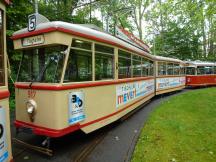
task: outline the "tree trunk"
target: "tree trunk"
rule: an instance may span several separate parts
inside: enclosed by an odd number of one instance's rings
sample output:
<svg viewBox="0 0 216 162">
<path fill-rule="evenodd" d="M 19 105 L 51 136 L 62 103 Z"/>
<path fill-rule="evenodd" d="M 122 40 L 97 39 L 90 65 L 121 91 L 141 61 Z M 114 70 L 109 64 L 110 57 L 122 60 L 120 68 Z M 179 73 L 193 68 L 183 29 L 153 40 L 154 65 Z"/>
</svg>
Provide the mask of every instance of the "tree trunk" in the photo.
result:
<svg viewBox="0 0 216 162">
<path fill-rule="evenodd" d="M 202 18 L 201 22 L 202 20 L 201 25 L 202 30 L 203 44 L 203 57 L 206 58 L 207 54 L 206 47 L 207 43 L 206 40 L 205 25 L 205 20 L 204 9 L 203 5 L 204 5 L 202 1 L 201 4 L 201 10 L 202 14 Z"/>
</svg>

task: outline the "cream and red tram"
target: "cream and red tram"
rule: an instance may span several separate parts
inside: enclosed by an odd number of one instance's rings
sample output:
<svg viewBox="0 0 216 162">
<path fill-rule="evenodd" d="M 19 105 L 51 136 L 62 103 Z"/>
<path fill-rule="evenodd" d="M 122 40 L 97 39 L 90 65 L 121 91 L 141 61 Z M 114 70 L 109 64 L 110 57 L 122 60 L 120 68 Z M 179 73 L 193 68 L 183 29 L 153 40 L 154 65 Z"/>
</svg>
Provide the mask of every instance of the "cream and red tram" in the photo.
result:
<svg viewBox="0 0 216 162">
<path fill-rule="evenodd" d="M 37 25 L 34 31 L 30 32 L 25 28 L 13 34 L 14 48 L 23 53 L 15 88 L 16 92 L 16 117 L 15 124 L 17 128 L 30 128 L 34 134 L 52 137 L 59 137 L 79 129 L 86 133 L 91 132 L 119 119 L 126 114 L 153 97 L 155 89 L 154 72 L 154 58 L 149 53 L 149 47 L 145 45 L 146 49 L 141 49 L 106 33 L 92 29 L 79 25 L 62 22 L 48 22 Z"/>
<path fill-rule="evenodd" d="M 12 161 L 11 142 L 10 124 L 9 111 L 9 96 L 10 94 L 8 90 L 7 71 L 7 67 L 6 40 L 6 5 L 9 4 L 9 1 L 3 1 L 1 0 L 0 3 L 0 162 Z"/>
<path fill-rule="evenodd" d="M 186 63 L 186 85 L 189 86 L 195 87 L 196 86 L 203 86 L 216 85 L 216 63 L 211 62 L 195 61 L 189 61 L 187 62 Z"/>
<path fill-rule="evenodd" d="M 185 66 L 184 62 L 178 59 L 164 57 L 160 56 L 156 56 L 155 58 L 156 70 L 156 95 L 173 91 L 181 90 L 181 89 L 185 88 Z"/>
</svg>

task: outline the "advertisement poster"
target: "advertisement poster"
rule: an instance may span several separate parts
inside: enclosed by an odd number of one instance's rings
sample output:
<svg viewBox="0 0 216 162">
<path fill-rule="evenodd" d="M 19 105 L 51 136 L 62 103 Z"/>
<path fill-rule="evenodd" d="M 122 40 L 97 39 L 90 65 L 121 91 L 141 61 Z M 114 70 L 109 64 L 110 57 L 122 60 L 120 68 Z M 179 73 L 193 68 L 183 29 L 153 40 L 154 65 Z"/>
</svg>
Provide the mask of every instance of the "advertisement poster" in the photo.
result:
<svg viewBox="0 0 216 162">
<path fill-rule="evenodd" d="M 0 162 L 6 162 L 8 159 L 7 141 L 6 136 L 6 125 L 5 114 L 5 110 L 4 108 L 0 106 Z"/>
<path fill-rule="evenodd" d="M 70 125 L 73 124 L 77 123 L 84 120 L 85 118 L 84 106 L 85 102 L 84 97 L 84 93 L 82 92 L 71 92 L 73 93 L 69 93 L 69 119 L 68 121 Z"/>
<path fill-rule="evenodd" d="M 185 77 L 175 77 L 171 78 L 157 78 L 157 90 L 171 88 L 185 85 Z"/>
<path fill-rule="evenodd" d="M 128 103 L 129 102 L 139 97 L 144 96 L 150 94 L 154 92 L 154 80 L 145 80 L 147 81 L 143 81 L 131 83 L 121 84 L 117 86 L 116 87 L 116 107 L 118 107 Z"/>
</svg>

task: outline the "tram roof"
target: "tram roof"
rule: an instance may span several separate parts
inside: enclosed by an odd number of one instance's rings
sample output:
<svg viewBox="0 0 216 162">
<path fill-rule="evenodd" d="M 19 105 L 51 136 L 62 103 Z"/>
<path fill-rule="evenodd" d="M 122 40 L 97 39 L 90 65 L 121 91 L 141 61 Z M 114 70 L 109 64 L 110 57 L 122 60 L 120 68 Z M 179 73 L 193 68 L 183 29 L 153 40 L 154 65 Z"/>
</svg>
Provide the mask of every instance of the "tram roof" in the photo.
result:
<svg viewBox="0 0 216 162">
<path fill-rule="evenodd" d="M 166 61 L 175 62 L 184 63 L 182 60 L 168 57 L 159 56 L 155 56 L 156 60 L 159 61 Z"/>
<path fill-rule="evenodd" d="M 193 66 L 216 66 L 216 63 L 212 62 L 198 61 L 187 61 L 184 63 L 186 63 Z"/>
<path fill-rule="evenodd" d="M 12 37 L 14 40 L 27 37 L 50 32 L 54 31 L 58 31 L 62 32 L 81 37 L 88 39 L 91 39 L 100 42 L 119 47 L 135 53 L 154 59 L 154 56 L 150 54 L 149 53 L 148 48 L 146 51 L 132 45 L 120 39 L 105 32 L 100 31 L 92 29 L 88 27 L 81 25 L 77 24 L 73 24 L 65 22 L 59 21 L 54 21 L 52 22 L 48 22 L 39 24 L 36 29 L 35 31 L 29 32 L 27 28 L 25 28 L 15 32 Z"/>
</svg>

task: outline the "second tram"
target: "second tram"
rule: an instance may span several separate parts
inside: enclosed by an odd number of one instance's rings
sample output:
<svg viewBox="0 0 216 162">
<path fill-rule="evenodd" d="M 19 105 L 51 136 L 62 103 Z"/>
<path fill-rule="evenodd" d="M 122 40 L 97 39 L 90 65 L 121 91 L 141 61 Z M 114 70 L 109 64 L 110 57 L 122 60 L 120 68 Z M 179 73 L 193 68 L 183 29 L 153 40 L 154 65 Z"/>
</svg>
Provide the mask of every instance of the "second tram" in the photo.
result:
<svg viewBox="0 0 216 162">
<path fill-rule="evenodd" d="M 156 95 L 161 94 L 173 91 L 181 90 L 181 89 L 185 88 L 185 63 L 182 61 L 178 59 L 169 58 L 160 56 L 156 56 L 155 58 L 156 68 Z"/>
<path fill-rule="evenodd" d="M 188 61 L 190 62 L 186 62 L 186 75 L 187 73 L 186 82 L 187 86 L 193 86 L 191 87 L 201 86 L 205 86 L 216 85 L 216 63 L 211 62 L 193 61 Z"/>
</svg>

